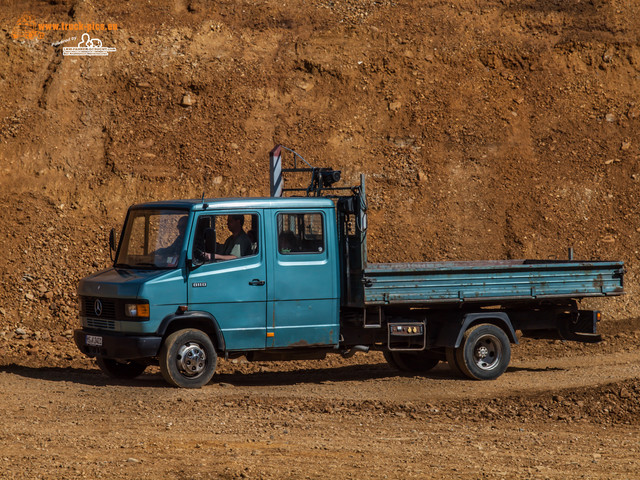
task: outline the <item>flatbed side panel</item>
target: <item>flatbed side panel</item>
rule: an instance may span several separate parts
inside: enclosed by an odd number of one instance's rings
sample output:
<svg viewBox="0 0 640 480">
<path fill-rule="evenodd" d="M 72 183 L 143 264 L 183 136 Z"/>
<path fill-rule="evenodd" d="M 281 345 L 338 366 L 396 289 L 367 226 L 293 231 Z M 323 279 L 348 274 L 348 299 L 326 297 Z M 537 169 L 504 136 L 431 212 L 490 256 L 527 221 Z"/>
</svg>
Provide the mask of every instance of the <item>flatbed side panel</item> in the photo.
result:
<svg viewBox="0 0 640 480">
<path fill-rule="evenodd" d="M 555 298 L 573 298 L 619 295 L 624 294 L 623 283 L 624 266 L 622 262 L 574 262 L 513 260 L 489 262 L 444 262 L 393 264 L 373 264 L 368 266 L 364 274 L 364 297 L 366 305 L 417 303 L 490 301 Z"/>
</svg>

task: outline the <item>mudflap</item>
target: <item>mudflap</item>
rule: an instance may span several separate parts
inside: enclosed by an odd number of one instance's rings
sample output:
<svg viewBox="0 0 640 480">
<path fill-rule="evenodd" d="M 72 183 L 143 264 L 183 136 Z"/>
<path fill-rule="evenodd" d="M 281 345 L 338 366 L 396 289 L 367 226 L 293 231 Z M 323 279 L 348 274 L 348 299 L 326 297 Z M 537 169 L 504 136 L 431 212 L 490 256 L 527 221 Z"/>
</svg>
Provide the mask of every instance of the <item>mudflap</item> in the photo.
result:
<svg viewBox="0 0 640 480">
<path fill-rule="evenodd" d="M 585 343 L 597 343 L 602 341 L 602 336 L 597 333 L 597 323 L 600 319 L 601 315 L 600 311 L 588 310 L 579 310 L 575 314 L 559 320 L 558 325 L 558 331 L 562 339 L 567 340 Z"/>
</svg>

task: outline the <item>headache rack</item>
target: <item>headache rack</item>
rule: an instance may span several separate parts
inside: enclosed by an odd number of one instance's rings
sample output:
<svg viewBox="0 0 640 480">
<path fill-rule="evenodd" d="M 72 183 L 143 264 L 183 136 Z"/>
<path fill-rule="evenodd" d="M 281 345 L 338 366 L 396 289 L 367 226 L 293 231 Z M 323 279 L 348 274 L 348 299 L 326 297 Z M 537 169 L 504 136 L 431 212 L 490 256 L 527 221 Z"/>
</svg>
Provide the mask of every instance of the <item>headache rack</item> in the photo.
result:
<svg viewBox="0 0 640 480">
<path fill-rule="evenodd" d="M 328 167 L 314 167 L 295 151 L 282 145 L 276 145 L 269 154 L 270 168 L 270 196 L 275 197 L 292 196 L 323 197 L 333 199 L 336 205 L 340 254 L 340 263 L 342 280 L 342 305 L 363 305 L 362 290 L 362 276 L 366 263 L 367 253 L 366 249 L 367 207 L 365 192 L 365 179 L 363 174 L 360 175 L 360 185 L 348 187 L 335 185 L 341 180 L 341 171 Z M 290 153 L 287 160 L 288 168 L 284 167 L 285 160 L 282 155 L 286 152 Z M 293 183 L 298 186 L 285 186 L 285 181 Z"/>
</svg>

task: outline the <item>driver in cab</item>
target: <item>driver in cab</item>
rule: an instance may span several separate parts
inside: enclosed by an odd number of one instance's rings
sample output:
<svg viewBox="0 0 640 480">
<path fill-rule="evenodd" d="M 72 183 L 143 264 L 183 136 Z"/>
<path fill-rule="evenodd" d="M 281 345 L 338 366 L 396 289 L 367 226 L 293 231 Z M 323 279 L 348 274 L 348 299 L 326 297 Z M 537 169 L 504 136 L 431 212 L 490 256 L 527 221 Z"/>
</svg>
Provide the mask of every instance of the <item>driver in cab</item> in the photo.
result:
<svg viewBox="0 0 640 480">
<path fill-rule="evenodd" d="M 215 256 L 215 260 L 228 260 L 246 256 L 251 254 L 252 242 L 250 238 L 244 230 L 244 215 L 229 215 L 227 218 L 227 226 L 231 234 L 222 245 L 218 244 Z"/>
</svg>

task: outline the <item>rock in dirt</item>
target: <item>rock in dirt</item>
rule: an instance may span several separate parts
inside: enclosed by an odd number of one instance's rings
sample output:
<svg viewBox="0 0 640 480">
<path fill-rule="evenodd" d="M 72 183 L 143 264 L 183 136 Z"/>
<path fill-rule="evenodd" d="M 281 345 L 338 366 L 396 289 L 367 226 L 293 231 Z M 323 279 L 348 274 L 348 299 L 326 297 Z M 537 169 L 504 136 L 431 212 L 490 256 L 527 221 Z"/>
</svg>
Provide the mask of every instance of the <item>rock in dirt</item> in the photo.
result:
<svg viewBox="0 0 640 480">
<path fill-rule="evenodd" d="M 189 94 L 185 94 L 182 98 L 180 104 L 181 106 L 186 107 L 193 106 L 196 102 L 194 98 Z"/>
</svg>

